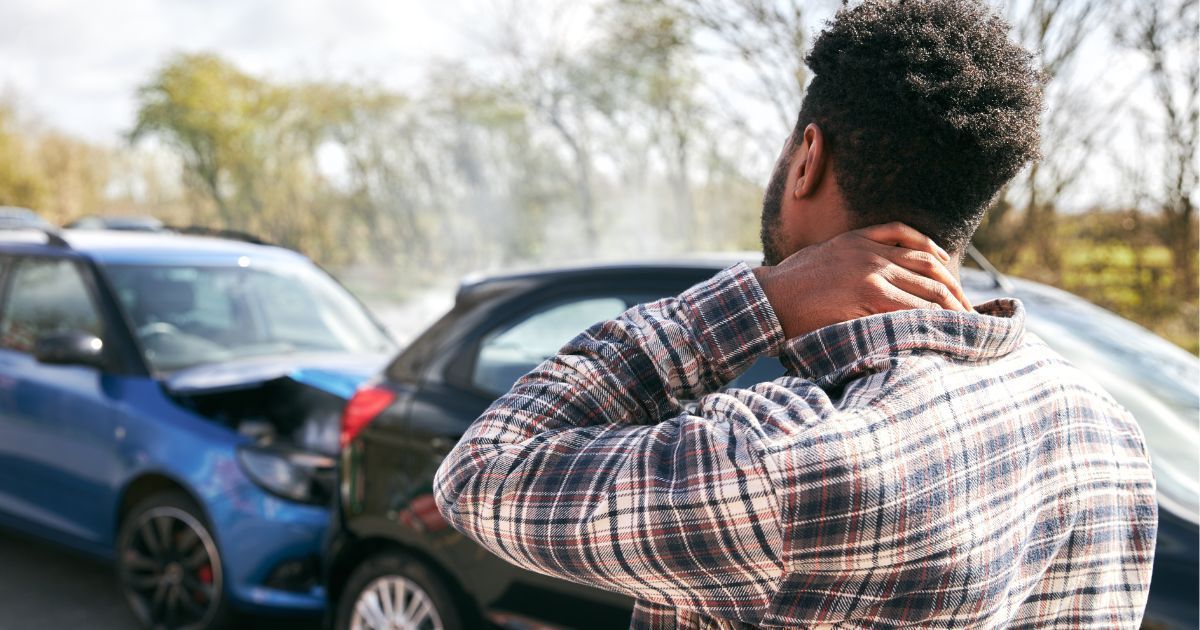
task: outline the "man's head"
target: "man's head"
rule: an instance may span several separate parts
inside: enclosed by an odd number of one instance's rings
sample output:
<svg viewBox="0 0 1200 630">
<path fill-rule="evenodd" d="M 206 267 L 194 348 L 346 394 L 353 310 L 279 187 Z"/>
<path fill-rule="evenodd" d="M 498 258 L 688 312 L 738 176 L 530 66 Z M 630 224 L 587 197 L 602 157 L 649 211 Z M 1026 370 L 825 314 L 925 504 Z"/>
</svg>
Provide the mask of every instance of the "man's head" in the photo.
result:
<svg viewBox="0 0 1200 630">
<path fill-rule="evenodd" d="M 1008 25 L 978 0 L 867 0 L 855 6 L 842 8 L 817 38 L 805 61 L 813 74 L 794 129 L 783 148 L 764 198 L 761 232 L 766 264 L 773 265 L 800 249 L 854 228 L 900 220 L 923 232 L 951 253 L 961 254 L 998 190 L 1038 153 L 1041 80 L 1030 53 L 1008 38 Z"/>
</svg>

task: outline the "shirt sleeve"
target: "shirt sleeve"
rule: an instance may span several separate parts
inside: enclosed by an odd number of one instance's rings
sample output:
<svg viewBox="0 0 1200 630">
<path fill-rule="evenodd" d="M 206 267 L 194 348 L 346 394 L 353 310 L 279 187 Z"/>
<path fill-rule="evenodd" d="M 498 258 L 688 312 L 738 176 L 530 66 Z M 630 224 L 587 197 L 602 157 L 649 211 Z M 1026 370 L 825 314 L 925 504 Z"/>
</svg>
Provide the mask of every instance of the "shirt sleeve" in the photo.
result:
<svg viewBox="0 0 1200 630">
<path fill-rule="evenodd" d="M 741 263 L 676 297 L 634 307 L 618 318 L 594 325 L 521 380 L 474 423 L 440 467 L 433 483 L 438 507 L 449 523 L 505 560 L 534 571 L 624 593 L 640 599 L 754 624 L 762 617 L 783 571 L 779 505 L 760 450 L 761 427 L 751 410 L 735 396 L 711 393 L 730 381 L 760 355 L 779 351 L 784 335 L 750 268 Z M 685 412 L 680 400 L 701 398 L 694 414 Z"/>
</svg>

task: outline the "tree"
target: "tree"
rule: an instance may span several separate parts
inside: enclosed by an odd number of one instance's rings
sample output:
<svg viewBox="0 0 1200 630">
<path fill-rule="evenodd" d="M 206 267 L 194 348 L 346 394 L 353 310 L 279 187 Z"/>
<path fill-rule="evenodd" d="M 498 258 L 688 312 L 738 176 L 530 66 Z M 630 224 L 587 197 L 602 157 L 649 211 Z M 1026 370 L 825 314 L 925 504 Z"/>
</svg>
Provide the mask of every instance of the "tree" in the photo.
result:
<svg viewBox="0 0 1200 630">
<path fill-rule="evenodd" d="M 726 118 L 739 126 L 749 136 L 758 138 L 766 154 L 773 155 L 781 140 L 778 136 L 779 129 L 790 130 L 800 105 L 808 77 L 804 57 L 807 51 L 807 13 L 798 0 L 631 0 L 652 4 L 660 3 L 671 8 L 690 24 L 698 53 L 718 62 L 711 71 L 718 77 L 734 77 L 733 81 L 715 81 L 705 86 L 713 90 L 718 101 L 733 107 L 726 111 Z M 769 108 L 775 119 L 766 129 L 757 129 L 747 122 L 746 109 L 736 106 L 730 93 L 738 93 Z M 736 78 L 749 77 L 744 83 Z"/>
<path fill-rule="evenodd" d="M 39 135 L 34 153 L 37 165 L 45 182 L 52 182 L 37 209 L 47 218 L 53 221 L 64 222 L 84 214 L 97 213 L 107 205 L 106 188 L 112 176 L 109 166 L 114 151 L 87 143 L 58 132 L 47 132 Z"/>
<path fill-rule="evenodd" d="M 1096 145 L 1108 130 L 1114 113 L 1122 103 L 1123 93 L 1108 100 L 1098 98 L 1091 86 L 1075 80 L 1075 67 L 1085 39 L 1102 24 L 1103 3 L 1098 0 L 1025 0 L 1008 5 L 1011 21 L 1020 41 L 1036 53 L 1043 77 L 1047 106 L 1041 120 L 1042 156 L 1007 186 L 988 213 L 975 238 L 975 243 L 1001 267 L 1010 267 L 1025 250 L 1030 252 L 1042 279 L 1053 280 L 1059 272 L 1061 261 L 1055 227 L 1060 199 L 1086 173 Z"/>
<path fill-rule="evenodd" d="M 1147 77 L 1161 120 L 1161 144 L 1163 155 L 1163 192 L 1158 201 L 1163 217 L 1162 239 L 1172 250 L 1177 285 L 1181 298 L 1194 300 L 1197 288 L 1197 262 L 1196 203 L 1193 197 L 1198 183 L 1197 152 L 1200 147 L 1200 17 L 1197 0 L 1167 0 L 1152 2 L 1130 2 L 1126 8 L 1126 19 L 1118 37 L 1125 45 L 1141 54 L 1148 63 Z"/>
<path fill-rule="evenodd" d="M 152 80 L 138 91 L 139 106 L 136 124 L 129 136 L 133 142 L 150 136 L 158 137 L 182 159 L 186 181 L 213 202 L 222 223 L 230 228 L 255 231 L 264 229 L 287 244 L 298 244 L 294 233 L 290 233 L 299 198 L 311 195 L 311 130 L 304 126 L 304 112 L 291 90 L 253 78 L 213 54 L 179 55 L 163 66 Z"/>
<path fill-rule="evenodd" d="M 645 150 L 632 149 L 629 161 L 634 170 L 629 174 L 645 188 L 653 171 L 651 161 L 657 160 L 666 184 L 670 212 L 663 212 L 661 231 L 671 235 L 681 248 L 691 250 L 700 245 L 706 218 L 699 216 L 693 194 L 693 174 L 697 167 L 695 157 L 706 145 L 711 111 L 700 101 L 697 88 L 702 84 L 695 64 L 692 25 L 676 8 L 662 3 L 626 0 L 612 5 L 604 12 L 603 33 L 597 46 L 595 63 L 609 68 L 610 87 L 623 97 L 606 113 L 614 128 L 624 130 L 627 145 L 633 138 L 631 130 L 643 130 Z"/>
<path fill-rule="evenodd" d="M 506 14 L 498 16 L 497 27 L 486 44 L 501 61 L 505 79 L 494 86 L 510 100 L 521 104 L 561 142 L 572 167 L 572 178 L 583 235 L 580 245 L 587 251 L 594 253 L 598 247 L 600 235 L 594 180 L 597 126 L 612 106 L 611 68 L 595 63 L 587 47 L 564 36 L 573 11 L 591 11 L 587 8 L 553 1 L 548 7 L 545 3 L 512 4 Z"/>
<path fill-rule="evenodd" d="M 9 99 L 0 102 L 0 205 L 8 205 L 40 209 L 48 193 L 48 184 L 37 171 L 31 157 L 31 142 L 19 132 L 16 111 Z"/>
<path fill-rule="evenodd" d="M 107 205 L 105 190 L 111 179 L 110 163 L 115 155 L 110 150 L 55 131 L 45 130 L 35 122 L 18 115 L 14 97 L 0 101 L 0 205 L 12 205 L 32 208 L 50 222 L 65 222 L 84 214 L 100 212 Z"/>
</svg>

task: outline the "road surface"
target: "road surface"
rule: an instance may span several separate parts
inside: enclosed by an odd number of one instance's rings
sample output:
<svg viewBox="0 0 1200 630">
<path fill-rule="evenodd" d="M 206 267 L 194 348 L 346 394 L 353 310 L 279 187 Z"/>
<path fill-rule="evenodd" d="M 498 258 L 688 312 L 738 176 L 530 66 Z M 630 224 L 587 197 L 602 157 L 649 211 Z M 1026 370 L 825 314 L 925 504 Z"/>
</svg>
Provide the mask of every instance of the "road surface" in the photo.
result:
<svg viewBox="0 0 1200 630">
<path fill-rule="evenodd" d="M 51 628 L 87 628 L 91 630 L 136 630 L 138 626 L 127 608 L 110 566 L 104 563 L 40 540 L 0 528 L 0 630 L 17 630 Z M 290 619 L 284 620 L 256 618 L 244 620 L 244 628 L 283 628 L 303 630 L 319 630 L 319 619 L 303 620 Z"/>
</svg>

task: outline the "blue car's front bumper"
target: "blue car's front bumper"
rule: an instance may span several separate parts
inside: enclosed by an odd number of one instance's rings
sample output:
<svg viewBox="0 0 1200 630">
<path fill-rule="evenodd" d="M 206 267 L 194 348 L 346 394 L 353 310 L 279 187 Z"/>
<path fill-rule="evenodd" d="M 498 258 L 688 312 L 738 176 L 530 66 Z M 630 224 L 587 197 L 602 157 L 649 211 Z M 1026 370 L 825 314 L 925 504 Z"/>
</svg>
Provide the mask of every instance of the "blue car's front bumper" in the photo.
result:
<svg viewBox="0 0 1200 630">
<path fill-rule="evenodd" d="M 236 608 L 262 612 L 321 612 L 326 606 L 325 592 L 319 578 L 319 555 L 330 517 L 327 507 L 301 504 L 278 498 L 263 491 L 245 478 L 229 492 L 208 498 L 207 505 L 224 564 L 225 590 Z"/>
</svg>

